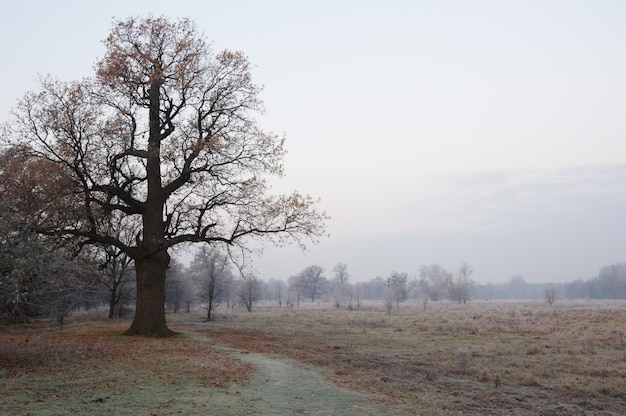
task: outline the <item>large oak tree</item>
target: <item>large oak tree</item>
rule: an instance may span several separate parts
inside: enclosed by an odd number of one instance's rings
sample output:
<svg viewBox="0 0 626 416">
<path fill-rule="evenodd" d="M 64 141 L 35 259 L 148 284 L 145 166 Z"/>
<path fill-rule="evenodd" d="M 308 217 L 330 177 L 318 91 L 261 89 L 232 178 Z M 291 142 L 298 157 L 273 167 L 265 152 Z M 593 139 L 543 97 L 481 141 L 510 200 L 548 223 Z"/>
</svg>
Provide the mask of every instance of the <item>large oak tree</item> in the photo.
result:
<svg viewBox="0 0 626 416">
<path fill-rule="evenodd" d="M 29 169 L 53 165 L 55 175 L 62 174 L 61 187 L 13 190 L 13 196 L 36 192 L 42 196 L 35 198 L 37 214 L 29 213 L 29 222 L 39 232 L 62 237 L 70 237 L 82 244 L 112 245 L 133 259 L 136 271 L 137 297 L 135 317 L 127 333 L 158 337 L 172 334 L 166 324 L 164 305 L 165 276 L 170 259 L 168 250 L 179 244 L 202 242 L 244 248 L 251 238 L 259 237 L 282 243 L 291 239 L 302 245 L 304 240 L 322 236 L 327 218 L 312 198 L 295 192 L 286 196 L 270 196 L 265 176 L 283 174 L 284 139 L 261 129 L 254 117 L 262 111 L 259 87 L 253 83 L 247 58 L 241 52 L 225 51 L 214 53 L 192 21 L 185 19 L 174 21 L 163 18 L 131 18 L 114 22 L 111 33 L 105 41 L 106 54 L 95 66 L 95 76 L 68 84 L 48 78 L 41 80 L 41 90 L 24 96 L 15 112 L 15 118 L 3 132 L 4 141 Z M 130 239 L 126 230 L 139 230 Z M 33 177 L 39 177 L 46 172 L 32 172 Z"/>
</svg>

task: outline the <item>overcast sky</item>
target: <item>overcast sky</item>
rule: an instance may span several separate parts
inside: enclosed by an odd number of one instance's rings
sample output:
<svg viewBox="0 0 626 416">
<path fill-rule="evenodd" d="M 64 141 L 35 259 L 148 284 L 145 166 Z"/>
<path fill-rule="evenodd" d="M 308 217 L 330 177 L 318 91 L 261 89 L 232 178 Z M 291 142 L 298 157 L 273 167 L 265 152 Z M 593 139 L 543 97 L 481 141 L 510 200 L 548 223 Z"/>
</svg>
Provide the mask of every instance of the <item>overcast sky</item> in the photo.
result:
<svg viewBox="0 0 626 416">
<path fill-rule="evenodd" d="M 255 264 L 261 278 L 286 278 L 315 263 L 331 278 L 333 265 L 346 262 L 353 281 L 364 281 L 398 271 L 414 276 L 422 264 L 438 263 L 453 271 L 462 260 L 475 267 L 477 282 L 503 282 L 520 274 L 529 282 L 562 281 L 593 277 L 601 266 L 626 260 L 626 1 L 559 1 L 182 1 L 28 1 L 4 3 L 0 21 L 3 92 L 0 96 L 0 122 L 7 120 L 9 111 L 26 91 L 36 88 L 38 73 L 69 80 L 90 76 L 94 62 L 105 53 L 101 42 L 111 30 L 112 17 L 144 16 L 191 17 L 218 51 L 225 48 L 244 51 L 253 63 L 256 82 L 265 86 L 263 96 L 267 112 L 259 121 L 267 129 L 287 136 L 286 178 L 275 184 L 276 193 L 297 190 L 320 198 L 331 219 L 327 237 L 304 253 L 295 248 L 268 248 Z"/>
</svg>

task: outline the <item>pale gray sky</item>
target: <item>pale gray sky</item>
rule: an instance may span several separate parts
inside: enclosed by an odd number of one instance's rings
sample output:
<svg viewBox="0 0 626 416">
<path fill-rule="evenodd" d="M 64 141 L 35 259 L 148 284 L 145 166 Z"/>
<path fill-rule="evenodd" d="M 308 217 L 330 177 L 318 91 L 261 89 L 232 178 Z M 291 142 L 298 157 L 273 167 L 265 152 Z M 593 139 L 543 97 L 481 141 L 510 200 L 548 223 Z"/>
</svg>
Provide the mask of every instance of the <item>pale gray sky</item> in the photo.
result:
<svg viewBox="0 0 626 416">
<path fill-rule="evenodd" d="M 366 280 L 398 270 L 414 275 L 422 264 L 439 263 L 452 270 L 463 260 L 475 266 L 477 281 L 504 281 L 519 273 L 528 281 L 564 281 L 594 276 L 601 266 L 626 259 L 626 2 L 620 1 L 314 1 L 117 1 L 97 2 L 40 0 L 7 3 L 0 18 L 3 92 L 0 102 L 0 121 L 6 121 L 10 109 L 27 90 L 36 88 L 37 74 L 50 74 L 66 81 L 91 75 L 93 63 L 103 54 L 102 40 L 109 32 L 112 18 L 151 14 L 193 18 L 217 51 L 226 48 L 244 51 L 255 66 L 256 83 L 266 85 L 262 96 L 268 112 L 260 121 L 268 129 L 287 136 L 286 179 L 275 184 L 277 193 L 296 189 L 322 198 L 322 205 L 332 217 L 329 226 L 330 237 L 304 254 L 294 248 L 268 248 L 255 264 L 261 278 L 285 278 L 314 263 L 326 268 L 328 278 L 335 263 L 346 262 L 354 280 Z"/>
</svg>

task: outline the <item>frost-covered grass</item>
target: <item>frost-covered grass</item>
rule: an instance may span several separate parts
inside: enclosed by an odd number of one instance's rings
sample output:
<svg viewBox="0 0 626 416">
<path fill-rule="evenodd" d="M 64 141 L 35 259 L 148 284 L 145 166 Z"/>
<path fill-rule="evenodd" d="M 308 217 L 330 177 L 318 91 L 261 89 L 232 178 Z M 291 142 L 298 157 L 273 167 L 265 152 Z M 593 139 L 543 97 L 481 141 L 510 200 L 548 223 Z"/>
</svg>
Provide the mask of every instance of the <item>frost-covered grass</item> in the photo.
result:
<svg viewBox="0 0 626 416">
<path fill-rule="evenodd" d="M 207 343 L 184 336 L 165 339 L 152 339 L 120 336 L 130 322 L 98 320 L 81 320 L 67 324 L 62 333 L 54 322 L 38 322 L 27 326 L 15 325 L 4 327 L 0 333 L 0 414 L 5 415 L 73 415 L 86 414 L 91 415 L 108 414 L 117 415 L 158 414 L 209 414 L 215 400 L 219 400 L 225 391 L 224 387 L 235 380 L 244 382 L 251 370 L 249 366 L 211 347 Z"/>
<path fill-rule="evenodd" d="M 320 366 L 330 378 L 358 390 L 380 393 L 411 408 L 418 409 L 417 414 L 446 414 L 461 411 L 465 414 L 626 414 L 626 344 L 623 337 L 626 324 L 626 302 L 555 302 L 552 315 L 546 302 L 497 302 L 478 301 L 463 305 L 444 303 L 430 303 L 425 310 L 422 305 L 406 303 L 388 314 L 383 303 L 351 311 L 316 305 L 309 308 L 305 303 L 296 309 L 262 308 L 251 314 L 237 313 L 215 322 L 210 333 L 221 342 L 253 350 L 285 355 Z"/>
<path fill-rule="evenodd" d="M 258 306 L 251 314 L 238 309 L 221 311 L 213 322 L 204 322 L 202 313 L 168 315 L 170 327 L 183 335 L 162 340 L 120 336 L 130 322 L 73 317 L 61 332 L 54 321 L 0 327 L 0 414 L 245 414 L 251 402 L 240 399 L 245 388 L 253 389 L 254 369 L 238 359 L 238 353 L 226 353 L 221 346 L 269 354 L 274 359 L 289 357 L 318 370 L 329 380 L 382 401 L 389 414 L 446 414 L 493 415 L 565 414 L 626 415 L 626 302 L 556 302 L 551 314 L 545 302 L 497 302 L 477 301 L 464 305 L 448 303 L 404 304 L 388 313 L 383 302 L 351 310 L 320 304 L 288 308 Z M 262 377 L 264 383 L 282 381 Z"/>
</svg>

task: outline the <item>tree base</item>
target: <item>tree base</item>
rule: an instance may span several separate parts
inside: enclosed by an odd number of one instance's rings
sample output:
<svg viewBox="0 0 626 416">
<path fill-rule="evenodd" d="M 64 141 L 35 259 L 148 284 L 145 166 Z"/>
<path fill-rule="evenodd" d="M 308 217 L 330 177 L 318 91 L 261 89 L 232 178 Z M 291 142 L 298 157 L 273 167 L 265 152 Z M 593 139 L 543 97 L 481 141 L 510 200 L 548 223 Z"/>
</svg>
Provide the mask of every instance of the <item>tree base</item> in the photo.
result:
<svg viewBox="0 0 626 416">
<path fill-rule="evenodd" d="M 122 334 L 128 336 L 139 336 L 153 338 L 163 338 L 172 337 L 180 334 L 171 330 L 165 325 L 156 325 L 158 326 L 150 325 L 145 326 L 143 325 L 139 325 L 135 320 L 129 329 Z"/>
<path fill-rule="evenodd" d="M 121 335 L 126 336 L 138 336 L 150 338 L 165 338 L 177 336 L 179 335 L 179 333 L 168 329 L 164 332 L 158 331 L 160 332 L 144 333 L 130 328 Z"/>
</svg>

